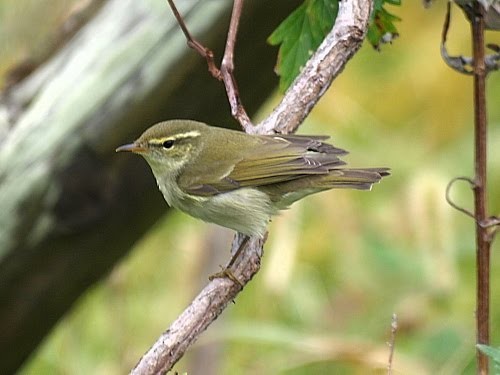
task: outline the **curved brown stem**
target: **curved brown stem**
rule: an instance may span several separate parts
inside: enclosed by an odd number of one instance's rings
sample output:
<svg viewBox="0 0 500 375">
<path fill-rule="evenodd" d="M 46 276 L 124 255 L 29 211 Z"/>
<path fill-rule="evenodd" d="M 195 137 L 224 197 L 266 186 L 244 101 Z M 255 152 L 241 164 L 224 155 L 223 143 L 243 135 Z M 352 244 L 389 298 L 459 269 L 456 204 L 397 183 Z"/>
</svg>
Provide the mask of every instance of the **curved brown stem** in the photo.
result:
<svg viewBox="0 0 500 375">
<path fill-rule="evenodd" d="M 193 38 L 188 29 L 173 0 L 167 0 L 177 21 L 183 32 L 186 38 L 188 46 L 196 51 L 203 57 L 206 59 L 209 71 L 213 77 L 219 80 L 222 80 L 222 75 L 220 71 L 215 64 L 213 52 L 209 49 L 203 46 L 200 42 Z"/>
<path fill-rule="evenodd" d="M 198 41 L 192 37 L 182 17 L 177 9 L 173 0 L 167 0 L 186 38 L 188 46 L 196 51 L 206 59 L 209 71 L 213 77 L 224 83 L 228 99 L 233 117 L 237 120 L 245 131 L 249 132 L 253 125 L 241 101 L 235 78 L 233 74 L 234 70 L 234 51 L 238 29 L 243 7 L 243 0 L 235 0 L 234 2 L 225 50 L 220 69 L 216 66 L 214 59 L 214 55 L 212 51 L 204 46 Z"/>
<path fill-rule="evenodd" d="M 462 176 L 460 176 L 452 179 L 448 184 L 446 188 L 446 190 L 445 197 L 448 204 L 457 210 L 461 212 L 474 219 L 476 219 L 473 213 L 465 208 L 461 207 L 452 201 L 451 197 L 451 189 L 455 182 L 460 181 L 464 181 L 468 182 L 471 186 L 471 188 L 475 188 L 475 184 L 474 182 L 471 178 Z"/>
<path fill-rule="evenodd" d="M 474 111 L 475 155 L 474 167 L 475 171 L 474 185 L 474 200 L 476 224 L 476 267 L 477 290 L 476 315 L 477 343 L 489 345 L 490 337 L 490 249 L 491 245 L 490 236 L 487 229 L 482 227 L 480 223 L 488 219 L 487 210 L 487 132 L 486 103 L 486 80 L 487 72 L 485 64 L 485 54 L 484 37 L 485 25 L 482 5 L 475 1 L 474 6 L 475 16 L 471 18 L 472 42 L 474 61 Z M 478 374 L 489 374 L 489 366 L 488 357 L 480 351 L 476 350 Z"/>
</svg>

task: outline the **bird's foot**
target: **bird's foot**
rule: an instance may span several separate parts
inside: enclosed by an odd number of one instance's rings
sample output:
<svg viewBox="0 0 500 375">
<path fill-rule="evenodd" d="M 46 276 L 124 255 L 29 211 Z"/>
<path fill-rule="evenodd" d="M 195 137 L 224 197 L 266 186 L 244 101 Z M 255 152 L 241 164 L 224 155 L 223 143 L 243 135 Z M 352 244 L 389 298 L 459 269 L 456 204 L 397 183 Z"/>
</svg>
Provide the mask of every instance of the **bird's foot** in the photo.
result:
<svg viewBox="0 0 500 375">
<path fill-rule="evenodd" d="M 228 278 L 234 282 L 234 283 L 239 284 L 243 289 L 244 285 L 240 280 L 239 280 L 229 268 L 225 268 L 220 271 L 216 273 L 209 276 L 209 280 L 211 281 L 217 278 Z"/>
</svg>

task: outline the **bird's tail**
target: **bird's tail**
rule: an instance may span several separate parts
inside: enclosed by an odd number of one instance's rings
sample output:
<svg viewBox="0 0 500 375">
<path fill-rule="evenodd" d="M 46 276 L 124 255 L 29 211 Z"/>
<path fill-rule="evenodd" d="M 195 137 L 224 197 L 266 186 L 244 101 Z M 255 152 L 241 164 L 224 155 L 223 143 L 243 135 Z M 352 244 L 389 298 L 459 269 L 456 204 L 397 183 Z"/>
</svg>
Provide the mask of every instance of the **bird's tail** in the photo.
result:
<svg viewBox="0 0 500 375">
<path fill-rule="evenodd" d="M 287 183 L 281 184 L 277 193 L 269 188 L 268 192 L 279 209 L 286 209 L 294 202 L 304 197 L 318 192 L 335 188 L 347 189 L 370 190 L 373 184 L 379 182 L 384 176 L 388 176 L 390 173 L 388 168 L 365 168 L 353 169 L 331 168 L 327 174 L 317 175 L 309 175 L 305 178 L 289 181 Z"/>
<path fill-rule="evenodd" d="M 372 185 L 380 181 L 384 177 L 390 175 L 389 168 L 356 168 L 350 169 L 348 168 L 344 169 L 338 168 L 340 169 L 333 169 L 329 171 L 328 175 L 318 176 L 314 184 L 319 188 L 324 187 L 325 189 L 338 188 L 342 188 L 364 190 L 371 190 Z"/>
</svg>

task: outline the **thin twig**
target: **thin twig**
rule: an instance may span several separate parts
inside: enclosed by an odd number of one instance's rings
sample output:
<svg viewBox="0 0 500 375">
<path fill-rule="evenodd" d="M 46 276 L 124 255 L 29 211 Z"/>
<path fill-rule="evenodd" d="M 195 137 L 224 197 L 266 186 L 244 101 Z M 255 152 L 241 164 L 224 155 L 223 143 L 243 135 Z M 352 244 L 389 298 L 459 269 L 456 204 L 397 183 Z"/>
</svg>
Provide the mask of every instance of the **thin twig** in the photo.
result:
<svg viewBox="0 0 500 375">
<path fill-rule="evenodd" d="M 446 188 L 446 190 L 445 197 L 448 204 L 457 210 L 461 212 L 474 219 L 476 219 L 473 213 L 470 211 L 464 208 L 459 206 L 452 201 L 450 192 L 452 187 L 455 182 L 460 181 L 464 181 L 468 182 L 471 186 L 471 188 L 474 188 L 475 184 L 473 180 L 471 178 L 463 176 L 459 176 L 452 179 L 448 184 Z"/>
<path fill-rule="evenodd" d="M 473 57 L 466 60 L 462 57 L 450 58 L 446 51 L 445 45 L 450 19 L 451 5 L 449 1 L 443 29 L 441 51 L 445 62 L 459 73 L 473 74 L 474 90 L 474 180 L 464 177 L 457 177 L 448 184 L 446 195 L 447 202 L 458 210 L 475 219 L 476 237 L 476 343 L 489 345 L 490 335 L 490 301 L 490 258 L 491 244 L 498 230 L 498 218 L 487 216 L 487 128 L 486 105 L 486 78 L 489 70 L 498 69 L 497 56 L 488 64 L 485 49 L 484 33 L 485 29 L 484 8 L 479 2 L 475 1 L 463 8 L 471 25 Z M 474 196 L 474 214 L 467 210 L 453 203 L 449 196 L 451 185 L 458 180 L 464 180 L 472 184 Z M 477 367 L 478 374 L 485 375 L 489 373 L 489 365 L 488 356 L 476 349 Z M 472 66 L 472 69 L 465 68 L 466 65 Z"/>
<path fill-rule="evenodd" d="M 487 219 L 479 223 L 480 224 L 482 228 L 487 228 L 496 227 L 500 226 L 500 217 L 496 216 L 492 216 Z"/>
<path fill-rule="evenodd" d="M 178 11 L 173 0 L 167 0 L 176 18 L 178 23 L 182 30 L 186 38 L 188 46 L 198 52 L 201 56 L 205 58 L 207 62 L 208 69 L 212 76 L 218 80 L 222 80 L 222 75 L 220 71 L 215 64 L 213 52 L 209 49 L 203 46 L 202 44 L 192 37 L 182 17 Z"/>
<path fill-rule="evenodd" d="M 233 117 L 237 120 L 245 131 L 249 132 L 253 125 L 247 113 L 242 104 L 234 75 L 234 52 L 239 22 L 242 12 L 243 4 L 243 0 L 235 0 L 233 7 L 225 50 L 220 70 L 215 64 L 213 52 L 204 46 L 198 41 L 192 37 L 182 17 L 178 11 L 173 0 L 167 0 L 187 40 L 188 46 L 198 52 L 207 61 L 208 69 L 213 76 L 224 83 L 228 99 Z"/>
<path fill-rule="evenodd" d="M 458 72 L 467 75 L 473 75 L 473 60 L 471 57 L 459 56 L 449 56 L 446 46 L 447 36 L 450 24 L 451 12 L 451 0 L 447 1 L 447 9 L 442 31 L 440 51 L 443 59 L 449 67 Z"/>
<path fill-rule="evenodd" d="M 235 78 L 233 74 L 234 70 L 234 51 L 240 18 L 242 13 L 243 4 L 243 0 L 235 0 L 234 2 L 225 50 L 221 66 L 221 70 L 228 98 L 231 108 L 232 115 L 237 119 L 242 126 L 244 130 L 248 132 L 248 129 L 253 126 L 253 125 L 241 102 Z"/>
<path fill-rule="evenodd" d="M 447 36 L 450 24 L 452 0 L 448 0 L 446 14 L 442 32 L 440 52 L 443 59 L 449 67 L 458 72 L 467 75 L 473 75 L 474 71 L 474 61 L 473 57 L 459 55 L 457 56 L 449 56 L 446 46 Z M 492 43 L 485 45 L 494 53 L 485 55 L 484 59 L 486 74 L 500 69 L 500 46 Z M 465 12 L 469 20 L 473 19 L 474 11 L 472 7 L 459 5 Z"/>
<path fill-rule="evenodd" d="M 461 212 L 474 219 L 479 226 L 484 229 L 488 229 L 500 226 L 500 217 L 496 216 L 490 216 L 489 218 L 482 220 L 478 220 L 474 214 L 470 211 L 454 203 L 451 197 L 451 189 L 454 183 L 458 181 L 467 181 L 474 191 L 475 186 L 475 182 L 471 178 L 463 176 L 459 176 L 452 179 L 448 184 L 446 188 L 445 198 L 448 204 L 457 210 Z M 494 236 L 498 228 L 494 228 L 491 234 Z"/>
<path fill-rule="evenodd" d="M 393 360 L 395 348 L 395 342 L 398 325 L 397 314 L 393 313 L 391 321 L 391 332 L 390 341 L 388 342 L 389 350 L 390 348 L 388 363 L 387 369 L 387 373 L 388 375 L 392 375 Z"/>
<path fill-rule="evenodd" d="M 474 63 L 474 112 L 475 156 L 474 200 L 476 224 L 476 265 L 477 291 L 476 314 L 477 344 L 489 345 L 490 337 L 490 324 L 489 319 L 490 301 L 490 237 L 487 230 L 479 224 L 487 219 L 487 201 L 486 197 L 487 181 L 487 130 L 486 107 L 486 76 L 484 36 L 485 27 L 484 18 L 484 8 L 476 1 L 474 7 L 474 17 L 471 18 L 472 40 Z M 478 373 L 484 375 L 489 374 L 489 361 L 487 356 L 479 350 L 476 351 Z"/>
</svg>

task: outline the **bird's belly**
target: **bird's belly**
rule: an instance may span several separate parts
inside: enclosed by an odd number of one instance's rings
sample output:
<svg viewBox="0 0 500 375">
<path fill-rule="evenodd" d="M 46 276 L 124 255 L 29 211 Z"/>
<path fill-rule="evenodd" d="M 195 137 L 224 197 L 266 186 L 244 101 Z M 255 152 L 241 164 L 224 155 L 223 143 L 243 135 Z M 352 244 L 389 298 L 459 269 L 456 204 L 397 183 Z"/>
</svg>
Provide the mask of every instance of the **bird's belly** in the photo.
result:
<svg viewBox="0 0 500 375">
<path fill-rule="evenodd" d="M 226 227 L 248 235 L 253 235 L 264 236 L 267 225 L 272 215 L 276 214 L 276 210 L 271 203 L 268 195 L 256 189 L 243 188 L 209 197 L 195 197 L 189 196 L 172 203 L 173 206 L 181 210 L 194 217 Z"/>
</svg>

